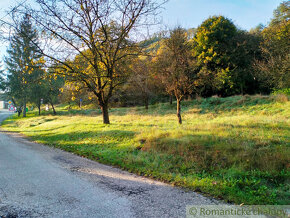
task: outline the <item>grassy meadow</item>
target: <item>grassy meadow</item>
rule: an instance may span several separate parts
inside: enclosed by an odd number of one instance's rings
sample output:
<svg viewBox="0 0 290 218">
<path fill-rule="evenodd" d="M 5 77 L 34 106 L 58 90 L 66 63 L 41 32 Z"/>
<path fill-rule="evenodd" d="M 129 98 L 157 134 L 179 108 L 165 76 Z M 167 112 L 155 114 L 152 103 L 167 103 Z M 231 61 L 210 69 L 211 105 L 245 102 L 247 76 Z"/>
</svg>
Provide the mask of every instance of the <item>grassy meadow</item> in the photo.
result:
<svg viewBox="0 0 290 218">
<path fill-rule="evenodd" d="M 144 107 L 121 108 L 111 108 L 110 113 L 111 125 L 102 125 L 102 118 L 100 110 L 89 109 L 85 110 L 72 109 L 68 111 L 64 106 L 57 107 L 58 115 L 54 116 L 45 112 L 39 117 L 36 112 L 29 112 L 27 118 L 17 118 L 16 115 L 3 123 L 3 129 L 20 132 L 37 142 L 62 149 L 107 164 L 114 165 L 132 172 L 176 185 L 181 186 L 230 202 L 250 204 L 289 204 L 290 194 L 289 190 L 290 126 L 290 103 L 288 97 L 283 95 L 271 96 L 236 96 L 225 98 L 217 98 L 199 99 L 182 102 L 182 110 L 183 124 L 179 125 L 177 121 L 175 104 L 161 103 L 150 106 L 148 112 Z"/>
</svg>

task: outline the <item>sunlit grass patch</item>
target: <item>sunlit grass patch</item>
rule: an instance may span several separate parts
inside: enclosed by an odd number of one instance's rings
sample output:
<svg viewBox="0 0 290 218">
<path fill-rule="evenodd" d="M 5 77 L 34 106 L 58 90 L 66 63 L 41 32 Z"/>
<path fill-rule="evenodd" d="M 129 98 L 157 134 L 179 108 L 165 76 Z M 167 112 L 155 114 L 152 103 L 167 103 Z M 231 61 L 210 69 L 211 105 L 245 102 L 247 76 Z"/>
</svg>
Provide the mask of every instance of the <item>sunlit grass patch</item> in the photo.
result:
<svg viewBox="0 0 290 218">
<path fill-rule="evenodd" d="M 182 106 L 184 122 L 181 126 L 177 123 L 174 104 L 161 103 L 150 106 L 148 111 L 142 107 L 124 108 L 113 108 L 110 112 L 112 125 L 104 125 L 99 110 L 79 110 L 67 111 L 63 105 L 58 116 L 50 115 L 38 116 L 33 113 L 29 113 L 27 118 L 22 119 L 15 117 L 5 121 L 4 128 L 13 131 L 19 131 L 39 142 L 66 150 L 108 164 L 112 164 L 136 173 L 168 182 L 238 203 L 255 204 L 289 204 L 289 145 L 290 128 L 289 124 L 290 106 L 289 102 L 282 98 L 262 96 L 235 96 L 227 98 L 214 98 L 185 101 Z"/>
</svg>

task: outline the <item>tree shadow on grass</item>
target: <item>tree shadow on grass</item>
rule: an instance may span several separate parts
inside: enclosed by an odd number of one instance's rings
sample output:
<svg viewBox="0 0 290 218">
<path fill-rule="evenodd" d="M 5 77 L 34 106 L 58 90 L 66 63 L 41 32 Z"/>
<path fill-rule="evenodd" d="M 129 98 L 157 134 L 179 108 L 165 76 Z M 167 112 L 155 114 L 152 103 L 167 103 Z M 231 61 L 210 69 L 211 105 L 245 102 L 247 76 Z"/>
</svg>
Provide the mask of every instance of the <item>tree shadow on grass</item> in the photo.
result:
<svg viewBox="0 0 290 218">
<path fill-rule="evenodd" d="M 175 174 L 183 176 L 190 175 L 194 172 L 198 172 L 197 169 L 204 170 L 211 173 L 213 168 L 217 172 L 227 172 L 231 177 L 236 176 L 239 180 L 240 174 L 235 175 L 227 170 L 234 166 L 242 170 L 246 173 L 247 170 L 260 170 L 266 172 L 270 165 L 271 169 L 279 170 L 284 169 L 286 164 L 289 163 L 289 156 L 286 155 L 289 150 L 285 150 L 275 151 L 275 145 L 270 144 L 260 145 L 257 139 L 251 139 L 244 137 L 229 137 L 210 135 L 204 135 L 198 132 L 185 135 L 181 138 L 170 138 L 165 135 L 156 137 L 156 139 L 146 142 L 141 150 L 133 145 L 130 148 L 130 141 L 134 139 L 136 132 L 132 131 L 114 130 L 102 131 L 76 131 L 68 133 L 52 133 L 36 136 L 38 138 L 46 144 L 68 151 L 87 158 L 109 164 L 131 169 L 134 171 L 139 171 L 139 169 L 146 169 L 159 173 L 156 175 Z M 273 178 L 270 173 L 269 182 L 271 182 Z M 85 143 L 80 143 L 83 139 Z M 88 138 L 93 140 L 86 141 Z"/>
<path fill-rule="evenodd" d="M 262 170 L 270 167 L 279 169 L 280 162 L 282 167 L 289 162 L 289 157 L 287 157 L 290 151 L 285 140 L 280 143 L 270 140 L 264 140 L 243 136 L 225 136 L 207 135 L 198 132 L 184 135 L 178 138 L 172 138 L 165 134 L 156 136 L 156 138 L 150 138 L 147 142 L 146 135 L 142 144 L 134 145 L 136 132 L 132 131 L 116 130 L 107 130 L 103 131 L 90 131 L 63 133 L 46 133 L 40 134 L 31 138 L 39 140 L 46 144 L 87 157 L 97 159 L 104 155 L 113 159 L 119 159 L 122 152 L 137 152 L 137 154 L 144 152 L 153 152 L 154 155 L 173 155 L 173 157 L 182 157 L 184 164 L 189 163 L 199 162 L 201 167 L 207 168 L 220 167 L 242 166 L 251 169 L 258 169 Z"/>
<path fill-rule="evenodd" d="M 34 137 L 35 138 L 40 139 L 43 141 L 51 142 L 55 145 L 60 145 L 65 142 L 66 145 L 70 143 L 70 146 L 86 146 L 88 147 L 97 145 L 108 146 L 113 146 L 117 145 L 122 142 L 128 140 L 132 140 L 137 132 L 130 131 L 116 130 L 108 130 L 106 131 L 80 131 L 65 133 L 46 133 L 40 134 Z M 82 140 L 89 140 L 89 142 L 86 142 L 82 144 Z M 96 142 L 91 142 L 94 141 Z"/>
<path fill-rule="evenodd" d="M 35 132 L 47 132 L 57 130 L 59 130 L 68 126 L 69 125 L 65 125 L 61 126 L 48 129 L 40 130 L 22 130 L 17 132 L 20 132 L 24 133 Z"/>
<path fill-rule="evenodd" d="M 194 133 L 185 135 L 179 138 L 172 138 L 165 135 L 162 135 L 155 138 L 150 138 L 148 142 L 145 140 L 142 150 L 149 152 L 161 154 L 171 155 L 173 158 L 180 157 L 180 163 L 175 164 L 184 168 L 194 166 L 201 170 L 212 171 L 224 169 L 228 169 L 234 166 L 240 169 L 268 171 L 278 171 L 287 169 L 287 166 L 290 160 L 290 149 L 287 145 L 287 140 L 278 143 L 277 141 L 269 140 L 264 141 L 259 139 L 249 137 L 237 136 L 227 136 L 205 135 L 201 133 Z"/>
<path fill-rule="evenodd" d="M 254 129 L 264 129 L 268 131 L 272 131 L 273 129 L 277 129 L 285 131 L 290 131 L 290 127 L 286 125 L 286 121 L 285 123 L 281 123 L 281 122 L 277 124 L 283 124 L 286 126 L 277 125 L 279 126 L 272 126 L 271 124 L 267 123 L 259 123 L 243 125 L 233 124 L 223 124 L 219 125 L 222 127 L 226 127 L 230 129 L 231 128 L 238 128 L 245 129 L 249 128 Z"/>
</svg>

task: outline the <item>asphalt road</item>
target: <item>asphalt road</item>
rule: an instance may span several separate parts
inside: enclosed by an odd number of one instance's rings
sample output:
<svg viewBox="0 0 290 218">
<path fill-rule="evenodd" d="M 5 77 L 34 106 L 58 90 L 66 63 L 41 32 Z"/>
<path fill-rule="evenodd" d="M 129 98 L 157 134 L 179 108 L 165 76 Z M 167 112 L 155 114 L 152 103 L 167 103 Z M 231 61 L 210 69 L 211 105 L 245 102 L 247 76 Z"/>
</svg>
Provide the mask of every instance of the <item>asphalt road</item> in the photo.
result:
<svg viewBox="0 0 290 218">
<path fill-rule="evenodd" d="M 104 218 L 109 217 L 143 217 L 185 217 L 186 205 L 218 204 L 219 202 L 190 191 L 188 191 L 160 182 L 134 175 L 119 169 L 97 163 L 69 153 L 42 145 L 30 142 L 15 133 L 7 133 L 0 129 L 0 217 L 100 217 Z M 9 113 L 0 111 L 0 122 L 10 115 Z"/>
</svg>

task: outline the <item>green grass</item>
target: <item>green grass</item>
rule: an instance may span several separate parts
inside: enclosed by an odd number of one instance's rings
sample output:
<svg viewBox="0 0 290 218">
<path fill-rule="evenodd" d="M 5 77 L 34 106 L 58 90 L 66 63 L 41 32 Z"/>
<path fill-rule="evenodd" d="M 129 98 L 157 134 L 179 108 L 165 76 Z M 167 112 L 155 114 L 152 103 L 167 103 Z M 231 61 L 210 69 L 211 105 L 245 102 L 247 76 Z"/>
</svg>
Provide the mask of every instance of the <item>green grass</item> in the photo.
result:
<svg viewBox="0 0 290 218">
<path fill-rule="evenodd" d="M 33 112 L 29 113 L 27 118 L 20 118 L 14 117 L 5 121 L 3 128 L 12 131 L 18 131 L 30 137 L 35 141 L 66 150 L 106 164 L 114 165 L 135 173 L 201 192 L 230 202 L 250 204 L 289 204 L 289 159 L 290 155 L 289 144 L 290 128 L 289 124 L 290 106 L 287 96 L 237 96 L 225 98 L 209 98 L 183 102 L 182 107 L 184 123 L 180 126 L 175 115 L 175 106 L 166 103 L 151 105 L 147 112 L 143 107 L 125 108 L 114 108 L 110 110 L 111 125 L 102 124 L 101 111 L 92 109 L 79 111 L 75 109 L 69 111 L 65 110 L 65 106 L 59 107 L 59 115 L 54 116 L 49 114 L 38 116 Z"/>
</svg>

